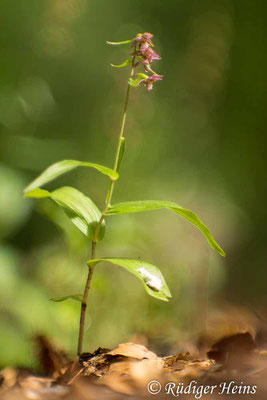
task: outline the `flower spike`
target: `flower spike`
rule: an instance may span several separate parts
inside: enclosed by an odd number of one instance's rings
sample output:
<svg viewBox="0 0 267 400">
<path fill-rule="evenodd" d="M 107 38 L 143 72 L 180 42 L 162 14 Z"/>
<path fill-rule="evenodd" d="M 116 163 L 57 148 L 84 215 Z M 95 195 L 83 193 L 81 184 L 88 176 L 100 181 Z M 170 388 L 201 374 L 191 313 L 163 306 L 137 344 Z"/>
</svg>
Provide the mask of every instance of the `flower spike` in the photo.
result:
<svg viewBox="0 0 267 400">
<path fill-rule="evenodd" d="M 142 65 L 146 73 L 142 74 L 139 73 L 131 76 L 129 80 L 129 85 L 133 87 L 137 87 L 143 84 L 147 89 L 149 91 L 151 91 L 154 83 L 163 79 L 163 75 L 158 74 L 152 70 L 151 65 L 154 61 L 162 59 L 157 52 L 153 50 L 154 45 L 152 42 L 153 34 L 146 32 L 142 33 L 138 33 L 135 38 L 130 41 L 118 42 L 117 43 L 111 42 L 107 43 L 114 44 L 122 44 L 130 42 L 132 43 L 131 47 L 135 50 L 132 52 L 131 57 L 121 64 L 118 65 L 110 64 L 114 67 L 123 67 L 132 64 L 133 68 L 135 68 Z M 150 76 L 146 75 L 147 74 L 151 74 Z"/>
</svg>

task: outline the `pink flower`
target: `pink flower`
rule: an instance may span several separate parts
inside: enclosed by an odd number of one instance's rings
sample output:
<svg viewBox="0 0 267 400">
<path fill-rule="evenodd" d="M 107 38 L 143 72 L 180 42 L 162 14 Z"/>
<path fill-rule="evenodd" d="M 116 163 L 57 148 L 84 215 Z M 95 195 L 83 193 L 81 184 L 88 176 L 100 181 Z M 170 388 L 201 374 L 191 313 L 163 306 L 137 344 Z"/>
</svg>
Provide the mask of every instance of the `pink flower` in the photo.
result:
<svg viewBox="0 0 267 400">
<path fill-rule="evenodd" d="M 133 47 L 138 45 L 144 45 L 153 46 L 153 44 L 151 40 L 153 37 L 153 35 L 147 32 L 146 32 L 142 34 L 138 34 L 134 40 L 132 45 Z"/>
<path fill-rule="evenodd" d="M 141 49 L 136 53 L 143 58 L 141 62 L 145 65 L 149 65 L 155 60 L 160 60 L 161 58 L 155 51 L 150 48 L 146 48 L 148 49 Z"/>
<path fill-rule="evenodd" d="M 151 91 L 153 88 L 153 84 L 158 81 L 161 81 L 163 78 L 163 76 L 161 75 L 154 74 L 145 79 L 141 79 L 139 82 L 138 86 L 142 85 L 140 84 L 144 84 L 144 85 L 148 91 Z"/>
<path fill-rule="evenodd" d="M 133 53 L 135 55 L 140 58 L 140 62 L 146 67 L 151 65 L 154 60 L 160 60 L 161 58 L 154 50 L 149 47 L 148 48 L 144 48 L 146 49 L 141 48 L 137 51 Z"/>
<path fill-rule="evenodd" d="M 138 34 L 134 40 L 132 46 L 136 47 L 135 48 L 135 52 L 134 50 L 133 55 L 138 57 L 139 58 L 141 63 L 145 66 L 146 71 L 149 71 L 146 67 L 150 67 L 151 63 L 155 60 L 159 60 L 162 58 L 151 48 L 154 47 L 154 46 L 151 40 L 152 37 L 153 39 L 153 35 L 147 32 L 146 32 L 142 34 Z"/>
</svg>

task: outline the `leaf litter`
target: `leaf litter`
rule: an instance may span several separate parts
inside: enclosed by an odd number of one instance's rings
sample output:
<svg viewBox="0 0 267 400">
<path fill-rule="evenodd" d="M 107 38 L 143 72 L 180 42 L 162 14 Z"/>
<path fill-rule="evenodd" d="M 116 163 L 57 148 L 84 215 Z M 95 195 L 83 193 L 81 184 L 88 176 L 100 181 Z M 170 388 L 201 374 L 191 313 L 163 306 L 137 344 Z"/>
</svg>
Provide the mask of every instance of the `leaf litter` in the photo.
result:
<svg viewBox="0 0 267 400">
<path fill-rule="evenodd" d="M 265 400 L 267 392 L 267 351 L 259 345 L 256 336 L 248 331 L 244 331 L 223 337 L 211 344 L 206 351 L 198 354 L 183 352 L 170 356 L 160 357 L 142 345 L 130 342 L 120 344 L 114 349 L 99 348 L 92 353 L 84 353 L 74 361 L 69 359 L 63 351 L 58 351 L 48 340 L 38 336 L 37 341 L 40 366 L 38 371 L 11 367 L 2 369 L 0 376 L 0 400 L 48 399 L 85 400 L 106 399 L 110 400 L 131 399 L 145 399 L 152 398 L 161 399 L 173 397 L 164 393 L 165 385 L 169 382 L 186 386 L 192 381 L 196 381 L 198 385 L 215 385 L 219 386 L 221 382 L 229 382 L 234 381 L 238 384 L 251 385 L 257 385 L 257 392 L 252 398 Z M 147 392 L 147 383 L 153 380 L 157 380 L 163 389 L 156 397 Z M 179 398 L 189 400 L 197 398 L 193 395 L 185 394 L 179 394 Z M 202 398 L 209 400 L 218 397 L 203 393 Z M 232 397 L 226 394 L 219 395 L 222 400 Z M 249 394 L 243 397 L 238 395 L 238 399 L 250 398 Z"/>
</svg>

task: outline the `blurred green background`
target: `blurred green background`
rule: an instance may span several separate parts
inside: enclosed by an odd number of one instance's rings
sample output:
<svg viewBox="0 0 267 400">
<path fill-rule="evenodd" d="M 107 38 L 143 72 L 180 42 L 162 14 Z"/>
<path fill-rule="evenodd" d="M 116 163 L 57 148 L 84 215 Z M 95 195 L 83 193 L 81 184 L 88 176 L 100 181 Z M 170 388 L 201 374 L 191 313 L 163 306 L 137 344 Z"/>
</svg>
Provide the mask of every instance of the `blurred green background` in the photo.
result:
<svg viewBox="0 0 267 400">
<path fill-rule="evenodd" d="M 148 338 L 153 348 L 168 352 L 170 346 L 202 329 L 208 309 L 223 299 L 251 305 L 266 304 L 266 173 L 264 151 L 266 147 L 267 65 L 266 39 L 267 35 L 267 2 L 263 0 L 160 0 L 1 0 L 0 8 L 0 238 L 0 365 L 14 364 L 33 365 L 32 337 L 37 333 L 45 334 L 71 354 L 75 354 L 79 319 L 79 304 L 72 301 L 52 304 L 50 297 L 82 292 L 87 273 L 86 261 L 89 253 L 89 243 L 51 201 L 32 202 L 23 198 L 23 187 L 48 165 L 62 159 L 78 159 L 112 166 L 129 71 L 111 69 L 110 63 L 119 64 L 128 56 L 129 47 L 108 47 L 105 42 L 133 38 L 138 32 L 151 31 L 155 36 L 154 43 L 163 60 L 154 63 L 156 71 L 165 75 L 150 94 L 143 88 L 132 89 L 126 131 L 127 149 L 121 170 L 121 178 L 115 189 L 113 202 L 143 199 L 170 200 L 195 211 L 210 228 L 216 239 L 227 253 L 226 260 L 211 251 L 199 232 L 185 221 L 164 211 L 109 217 L 105 241 L 98 246 L 97 255 L 139 258 L 160 266 L 173 294 L 170 304 L 162 303 L 146 295 L 141 283 L 122 269 L 103 264 L 96 269 L 89 301 L 84 350 L 91 351 L 100 346 L 113 346 L 122 341 Z M 108 184 L 106 177 L 91 169 L 78 169 L 49 185 L 53 189 L 67 183 L 85 192 L 102 208 Z"/>
</svg>

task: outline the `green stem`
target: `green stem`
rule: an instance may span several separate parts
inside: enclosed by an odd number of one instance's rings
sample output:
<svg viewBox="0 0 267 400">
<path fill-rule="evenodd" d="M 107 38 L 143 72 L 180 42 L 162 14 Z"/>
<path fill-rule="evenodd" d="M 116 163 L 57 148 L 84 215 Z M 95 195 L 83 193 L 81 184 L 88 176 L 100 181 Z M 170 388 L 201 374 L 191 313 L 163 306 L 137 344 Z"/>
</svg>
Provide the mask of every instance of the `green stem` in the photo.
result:
<svg viewBox="0 0 267 400">
<path fill-rule="evenodd" d="M 82 302 L 81 306 L 80 321 L 79 331 L 78 348 L 78 355 L 82 355 L 82 349 L 84 333 L 85 318 L 88 298 L 89 292 L 94 270 L 94 266 L 90 266 L 86 283 Z M 96 245 L 98 234 L 102 223 L 105 218 L 105 214 L 109 208 L 115 184 L 115 180 L 111 179 L 106 198 L 105 205 L 103 210 L 99 221 L 95 231 L 94 240 L 92 241 L 91 254 L 91 260 L 95 259 Z M 119 135 L 118 142 L 114 164 L 114 170 L 117 171 L 118 166 L 120 149 L 121 143 L 121 139 L 123 136 L 124 132 L 128 106 L 130 90 L 130 86 L 128 82 L 126 94 L 122 119 L 121 127 Z M 134 76 L 135 55 L 132 60 L 130 78 Z"/>
</svg>

